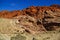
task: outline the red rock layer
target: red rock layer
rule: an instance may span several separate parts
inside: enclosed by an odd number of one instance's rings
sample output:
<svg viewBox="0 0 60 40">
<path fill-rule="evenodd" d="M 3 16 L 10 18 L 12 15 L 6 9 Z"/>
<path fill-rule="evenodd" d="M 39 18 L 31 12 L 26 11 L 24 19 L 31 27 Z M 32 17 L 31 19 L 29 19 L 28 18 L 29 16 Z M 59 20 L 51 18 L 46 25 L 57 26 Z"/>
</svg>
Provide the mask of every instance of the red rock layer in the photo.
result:
<svg viewBox="0 0 60 40">
<path fill-rule="evenodd" d="M 11 18 L 16 17 L 22 15 L 28 15 L 35 18 L 36 20 L 37 18 L 37 25 L 42 25 L 48 30 L 56 30 L 56 27 L 58 29 L 60 26 L 60 20 L 59 22 L 60 18 L 60 5 L 53 5 L 49 6 L 32 6 L 28 8 L 21 10 L 10 11 L 6 11 L 5 9 L 5 11 L 1 11 L 0 13 L 0 17 L 3 18 Z M 53 24 L 53 25 L 52 26 L 52 24 Z M 57 26 L 58 26 L 59 27 L 57 27 Z"/>
<path fill-rule="evenodd" d="M 20 11 L 21 10 L 9 11 L 4 10 L 6 11 L 1 11 L 0 13 L 0 17 L 6 18 L 10 18 L 15 17 L 21 15 L 30 15 L 31 16 L 43 18 L 44 16 L 44 14 L 43 13 L 48 10 L 55 11 L 59 11 L 60 13 L 60 6 L 58 5 L 53 5 L 49 6 L 39 6 L 35 7 L 37 6 L 32 6 L 28 8 L 24 9 Z"/>
</svg>

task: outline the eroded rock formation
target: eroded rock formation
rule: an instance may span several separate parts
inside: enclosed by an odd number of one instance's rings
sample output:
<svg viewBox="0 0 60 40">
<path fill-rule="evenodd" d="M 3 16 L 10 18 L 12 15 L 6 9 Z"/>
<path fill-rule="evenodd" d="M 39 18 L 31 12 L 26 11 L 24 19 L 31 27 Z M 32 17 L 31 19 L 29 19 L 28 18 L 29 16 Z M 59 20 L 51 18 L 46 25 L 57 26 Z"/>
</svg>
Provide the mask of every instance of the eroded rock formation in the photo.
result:
<svg viewBox="0 0 60 40">
<path fill-rule="evenodd" d="M 56 30 L 60 30 L 60 5 L 53 5 L 49 6 L 32 6 L 23 10 L 19 10 L 11 11 L 1 11 L 0 13 L 0 17 L 3 18 L 10 18 L 14 19 L 14 18 L 18 19 L 18 23 L 19 25 L 23 25 L 24 27 L 23 28 L 27 31 L 32 31 L 30 32 L 37 31 L 47 31 Z M 36 28 L 36 29 L 35 30 L 35 28 Z"/>
</svg>

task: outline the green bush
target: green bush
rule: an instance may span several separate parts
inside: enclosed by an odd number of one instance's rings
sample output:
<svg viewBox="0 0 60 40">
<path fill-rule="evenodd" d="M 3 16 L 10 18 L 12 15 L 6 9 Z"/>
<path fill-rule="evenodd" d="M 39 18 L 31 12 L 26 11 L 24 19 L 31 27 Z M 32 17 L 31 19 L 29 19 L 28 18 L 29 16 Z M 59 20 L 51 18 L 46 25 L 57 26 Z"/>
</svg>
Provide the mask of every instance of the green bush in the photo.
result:
<svg viewBox="0 0 60 40">
<path fill-rule="evenodd" d="M 11 40 L 26 40 L 26 37 L 19 34 L 15 37 L 11 37 Z"/>
</svg>

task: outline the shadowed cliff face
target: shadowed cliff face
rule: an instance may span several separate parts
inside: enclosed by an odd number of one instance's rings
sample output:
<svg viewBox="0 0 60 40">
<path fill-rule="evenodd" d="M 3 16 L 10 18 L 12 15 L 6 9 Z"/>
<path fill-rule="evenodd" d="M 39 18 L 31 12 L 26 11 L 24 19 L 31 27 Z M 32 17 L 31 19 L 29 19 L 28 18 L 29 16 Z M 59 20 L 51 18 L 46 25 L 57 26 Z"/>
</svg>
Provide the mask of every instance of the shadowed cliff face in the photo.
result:
<svg viewBox="0 0 60 40">
<path fill-rule="evenodd" d="M 43 27 L 45 31 L 48 30 L 48 31 L 55 30 L 60 30 L 60 5 L 53 5 L 49 6 L 32 6 L 28 8 L 21 10 L 10 11 L 6 11 L 5 9 L 5 11 L 1 11 L 0 13 L 0 17 L 3 18 L 15 18 L 21 15 L 23 15 L 27 16 L 27 15 L 32 17 L 36 19 L 37 21 L 36 20 L 36 25 L 41 28 L 40 26 L 42 25 L 43 26 L 42 29 Z M 20 20 L 22 19 L 17 19 Z M 32 22 L 31 20 L 30 22 Z M 33 24 L 34 24 L 34 23 L 33 22 Z M 28 24 L 27 23 L 27 25 L 28 25 Z"/>
</svg>

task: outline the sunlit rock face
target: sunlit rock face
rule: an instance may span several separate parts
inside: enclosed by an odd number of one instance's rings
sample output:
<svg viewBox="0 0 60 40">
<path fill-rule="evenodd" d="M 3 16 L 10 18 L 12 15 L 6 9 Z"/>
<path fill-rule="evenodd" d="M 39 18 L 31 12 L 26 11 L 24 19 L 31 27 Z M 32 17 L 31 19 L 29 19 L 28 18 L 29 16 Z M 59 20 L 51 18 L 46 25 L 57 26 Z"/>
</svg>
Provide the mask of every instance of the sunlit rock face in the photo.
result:
<svg viewBox="0 0 60 40">
<path fill-rule="evenodd" d="M 2 18 L 13 19 L 17 19 L 18 20 L 17 25 L 21 26 L 21 25 L 25 27 L 23 27 L 26 31 L 31 32 L 35 32 L 48 31 L 60 30 L 60 5 L 53 5 L 49 6 L 31 6 L 25 9 L 21 10 L 7 11 L 8 10 L 2 11 L 0 13 L 0 17 Z"/>
<path fill-rule="evenodd" d="M 50 6 L 31 6 L 25 9 L 21 10 L 7 11 L 8 10 L 0 11 L 0 40 L 60 40 L 60 5 L 52 5 Z"/>
</svg>

